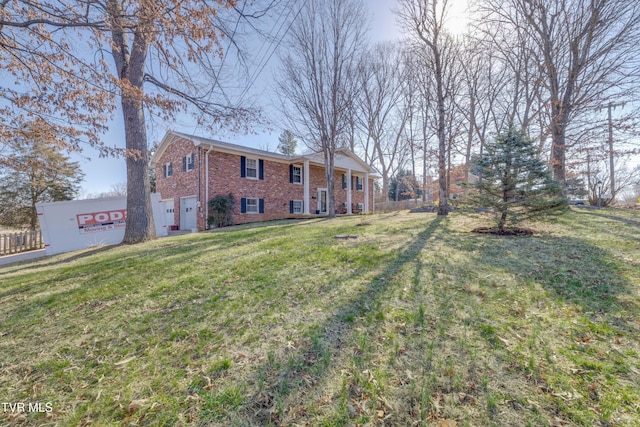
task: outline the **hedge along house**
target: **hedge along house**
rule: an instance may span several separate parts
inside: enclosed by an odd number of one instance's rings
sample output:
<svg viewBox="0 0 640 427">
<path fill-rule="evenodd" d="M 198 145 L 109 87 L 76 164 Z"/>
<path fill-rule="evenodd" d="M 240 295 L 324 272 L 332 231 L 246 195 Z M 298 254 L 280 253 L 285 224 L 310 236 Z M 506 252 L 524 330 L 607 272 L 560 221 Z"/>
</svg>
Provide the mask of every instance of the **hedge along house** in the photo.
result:
<svg viewBox="0 0 640 427">
<path fill-rule="evenodd" d="M 152 157 L 151 165 L 156 175 L 156 191 L 160 193 L 167 224 L 173 224 L 173 229 L 207 229 L 207 202 L 216 195 L 232 194 L 235 199 L 232 220 L 234 224 L 327 214 L 327 187 L 323 155 L 319 153 L 291 156 L 251 148 L 225 142 L 169 131 Z M 373 211 L 374 181 L 377 177 L 371 168 L 349 149 L 339 149 L 336 153 L 334 170 L 336 210 L 340 214 L 350 214 Z"/>
</svg>

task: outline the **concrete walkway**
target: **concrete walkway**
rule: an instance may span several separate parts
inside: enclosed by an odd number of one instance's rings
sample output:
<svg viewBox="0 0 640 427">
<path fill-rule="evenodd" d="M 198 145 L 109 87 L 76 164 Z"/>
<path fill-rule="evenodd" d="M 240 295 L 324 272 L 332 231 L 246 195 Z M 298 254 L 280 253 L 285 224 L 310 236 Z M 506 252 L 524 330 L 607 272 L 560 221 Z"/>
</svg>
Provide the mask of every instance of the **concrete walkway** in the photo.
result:
<svg viewBox="0 0 640 427">
<path fill-rule="evenodd" d="M 8 255 L 0 257 L 0 265 L 5 265 L 27 260 L 33 260 L 31 259 L 41 258 L 46 256 L 44 248 L 39 250 L 29 251 L 16 254 Z"/>
</svg>

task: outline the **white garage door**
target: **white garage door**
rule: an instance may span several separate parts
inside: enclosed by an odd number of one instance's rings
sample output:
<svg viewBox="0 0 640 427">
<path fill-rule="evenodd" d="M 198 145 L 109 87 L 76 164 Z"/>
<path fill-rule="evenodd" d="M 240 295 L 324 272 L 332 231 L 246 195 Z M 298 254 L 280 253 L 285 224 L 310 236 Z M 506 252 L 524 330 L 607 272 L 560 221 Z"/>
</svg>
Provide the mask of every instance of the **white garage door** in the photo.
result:
<svg viewBox="0 0 640 427">
<path fill-rule="evenodd" d="M 197 227 L 197 221 L 196 196 L 181 198 L 180 217 L 180 229 L 185 230 L 189 230 L 193 229 Z"/>
</svg>

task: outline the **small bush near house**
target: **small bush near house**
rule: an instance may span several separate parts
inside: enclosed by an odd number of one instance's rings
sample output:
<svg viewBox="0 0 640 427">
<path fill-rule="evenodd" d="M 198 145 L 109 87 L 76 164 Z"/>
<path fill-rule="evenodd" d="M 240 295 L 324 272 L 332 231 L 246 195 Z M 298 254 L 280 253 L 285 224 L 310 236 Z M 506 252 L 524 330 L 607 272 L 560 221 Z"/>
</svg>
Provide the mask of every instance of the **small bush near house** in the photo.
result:
<svg viewBox="0 0 640 427">
<path fill-rule="evenodd" d="M 236 200 L 231 192 L 227 195 L 217 195 L 208 202 L 208 207 L 209 215 L 207 220 L 209 227 L 221 227 L 233 225 L 232 215 L 233 211 L 233 206 Z"/>
</svg>

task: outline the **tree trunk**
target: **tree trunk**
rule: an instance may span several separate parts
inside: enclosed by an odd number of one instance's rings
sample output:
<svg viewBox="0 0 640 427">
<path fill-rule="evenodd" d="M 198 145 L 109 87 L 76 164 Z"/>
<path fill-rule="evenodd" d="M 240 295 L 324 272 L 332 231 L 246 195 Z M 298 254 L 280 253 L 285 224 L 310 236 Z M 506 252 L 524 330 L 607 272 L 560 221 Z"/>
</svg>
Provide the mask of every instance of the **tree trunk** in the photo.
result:
<svg viewBox="0 0 640 427">
<path fill-rule="evenodd" d="M 30 214 L 30 228 L 32 231 L 36 230 L 38 220 L 37 213 L 36 204 L 38 200 L 38 196 L 34 194 L 33 190 L 33 186 L 32 186 Z"/>
<path fill-rule="evenodd" d="M 148 170 L 148 157 L 146 128 L 142 103 L 138 100 L 123 96 L 122 101 L 123 114 L 125 118 L 125 136 L 127 151 L 137 154 L 128 155 L 126 159 L 127 171 L 127 216 L 125 232 L 123 243 L 130 244 L 151 240 L 157 238 L 154 224 L 150 196 L 150 182 Z"/>
<path fill-rule="evenodd" d="M 121 103 L 123 113 L 127 154 L 126 160 L 127 170 L 127 217 L 124 237 L 122 243 L 131 244 L 147 241 L 157 237 L 154 224 L 150 198 L 150 185 L 146 128 L 143 105 L 144 82 L 146 58 L 150 41 L 147 37 L 152 32 L 142 29 L 135 34 L 130 47 L 127 36 L 123 29 L 121 4 L 116 1 L 109 1 L 109 7 L 113 26 L 112 35 L 114 46 L 112 53 L 117 68 L 120 81 Z"/>
<path fill-rule="evenodd" d="M 552 137 L 551 164 L 554 178 L 564 185 L 566 177 L 565 166 L 566 145 L 565 142 L 565 130 L 563 124 L 559 123 L 562 119 L 556 115 L 553 120 L 552 129 Z"/>
<path fill-rule="evenodd" d="M 476 118 L 475 93 L 473 89 L 469 89 L 469 124 L 467 138 L 467 142 L 465 156 L 465 166 L 466 164 L 464 181 L 467 183 L 469 182 L 469 178 L 471 165 L 470 161 L 473 142 L 473 136 L 476 125 Z"/>
<path fill-rule="evenodd" d="M 38 219 L 37 216 L 37 211 L 34 203 L 31 208 L 30 219 L 30 230 L 35 231 L 37 228 Z"/>
<path fill-rule="evenodd" d="M 335 196 L 334 161 L 334 155 L 333 150 L 328 146 L 332 143 L 326 141 L 323 145 L 325 160 L 325 168 L 327 183 L 327 212 L 329 218 L 336 218 Z"/>
<path fill-rule="evenodd" d="M 428 150 L 427 152 L 428 146 L 427 141 L 428 141 L 426 117 L 423 116 L 422 132 L 423 134 L 423 175 L 422 179 L 423 195 L 423 204 L 431 203 L 431 198 L 430 189 L 428 185 L 428 177 L 427 175 L 428 171 L 427 164 Z"/>
<path fill-rule="evenodd" d="M 446 156 L 447 152 L 447 147 L 445 135 L 445 112 L 444 97 L 442 85 L 442 74 L 436 76 L 438 90 L 438 141 L 439 145 L 438 154 L 439 193 L 438 211 L 437 215 L 448 215 L 447 175 L 447 160 Z M 439 63 L 435 66 L 439 69 Z"/>
<path fill-rule="evenodd" d="M 438 116 L 437 118 L 438 154 L 439 193 L 438 211 L 437 215 L 441 216 L 448 215 L 448 200 L 447 177 L 447 145 L 445 131 L 446 118 L 445 111 L 444 72 L 444 68 L 441 60 L 440 51 L 438 46 L 437 33 L 436 33 L 432 42 L 432 50 L 434 59 Z"/>
<path fill-rule="evenodd" d="M 382 188 L 383 202 L 389 202 L 389 179 L 388 175 L 386 171 L 384 171 L 382 175 Z"/>
<path fill-rule="evenodd" d="M 503 212 L 502 213 L 498 224 L 498 228 L 499 232 L 503 232 L 507 217 L 507 212 L 505 211 Z"/>
</svg>

